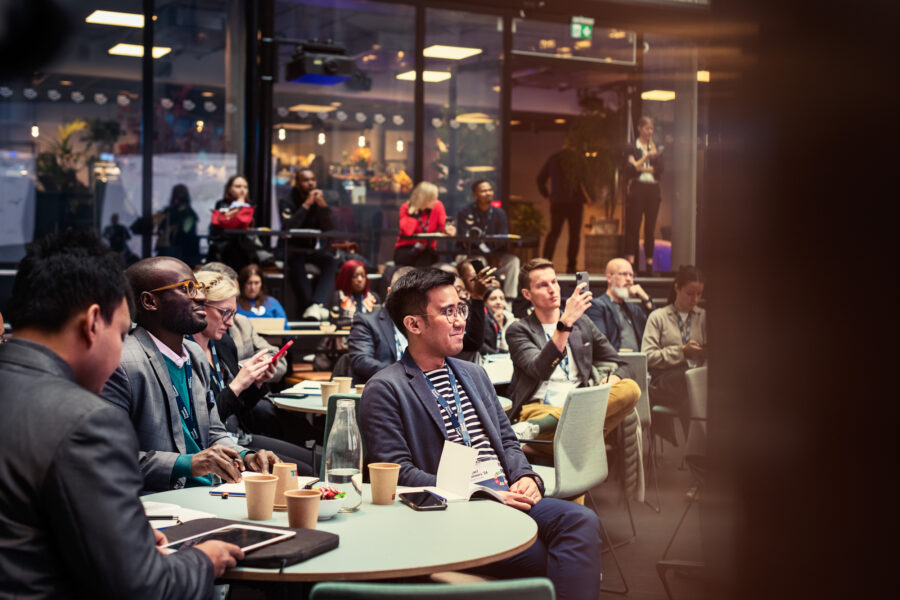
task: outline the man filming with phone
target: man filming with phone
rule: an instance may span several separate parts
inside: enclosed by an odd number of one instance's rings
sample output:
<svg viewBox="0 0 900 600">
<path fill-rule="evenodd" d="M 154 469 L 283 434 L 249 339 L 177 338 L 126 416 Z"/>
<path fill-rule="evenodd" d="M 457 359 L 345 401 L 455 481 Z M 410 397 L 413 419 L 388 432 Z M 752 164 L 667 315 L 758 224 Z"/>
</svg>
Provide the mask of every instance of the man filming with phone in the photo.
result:
<svg viewBox="0 0 900 600">
<path fill-rule="evenodd" d="M 633 410 L 640 396 L 640 391 L 630 367 L 618 357 L 617 351 L 584 313 L 591 304 L 592 296 L 586 281 L 579 283 L 562 310 L 560 286 L 551 262 L 543 257 L 530 260 L 522 268 L 519 278 L 523 296 L 534 304 L 534 313 L 508 327 L 507 338 L 514 369 L 508 393 L 513 403 L 509 418 L 519 421 L 512 426 L 519 439 L 551 439 L 569 391 L 574 388 L 607 383 L 611 384 L 604 434 L 608 434 Z M 597 381 L 593 372 L 595 368 L 601 379 Z"/>
<path fill-rule="evenodd" d="M 409 343 L 400 361 L 379 372 L 367 383 L 360 404 L 360 423 L 370 462 L 392 462 L 400 465 L 399 486 L 434 486 L 445 440 L 466 445 L 478 451 L 478 466 L 472 474 L 472 481 L 484 480 L 483 473 L 489 472 L 510 483 L 504 503 L 526 512 L 537 523 L 538 539 L 528 550 L 487 567 L 492 574 L 503 576 L 546 575 L 554 584 L 558 598 L 596 600 L 599 592 L 601 552 L 598 517 L 582 505 L 542 496 L 542 481 L 528 464 L 484 368 L 451 357 L 461 351 L 468 308 L 454 287 L 454 275 L 435 269 L 411 271 L 394 283 L 384 306 Z M 489 523 L 472 523 L 472 532 L 491 527 Z M 478 544 L 477 534 L 468 543 Z"/>
</svg>

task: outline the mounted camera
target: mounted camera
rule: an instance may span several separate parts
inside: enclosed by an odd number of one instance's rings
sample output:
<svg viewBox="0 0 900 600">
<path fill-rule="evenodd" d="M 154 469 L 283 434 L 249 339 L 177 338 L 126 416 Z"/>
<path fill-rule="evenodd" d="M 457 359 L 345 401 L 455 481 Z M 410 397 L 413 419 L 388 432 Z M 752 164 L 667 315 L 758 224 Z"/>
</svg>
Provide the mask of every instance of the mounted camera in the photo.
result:
<svg viewBox="0 0 900 600">
<path fill-rule="evenodd" d="M 331 86 L 345 81 L 353 75 L 356 69 L 355 60 L 347 56 L 345 47 L 334 43 L 330 40 L 311 40 L 297 44 L 294 58 L 285 66 L 285 80 L 296 83 L 300 83 Z"/>
</svg>

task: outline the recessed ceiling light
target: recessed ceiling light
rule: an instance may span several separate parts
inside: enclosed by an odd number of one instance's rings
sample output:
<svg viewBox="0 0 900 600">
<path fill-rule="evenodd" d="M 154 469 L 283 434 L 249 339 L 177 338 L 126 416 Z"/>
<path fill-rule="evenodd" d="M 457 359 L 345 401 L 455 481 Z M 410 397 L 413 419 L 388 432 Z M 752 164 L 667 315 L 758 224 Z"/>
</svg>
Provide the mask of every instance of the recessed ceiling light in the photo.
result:
<svg viewBox="0 0 900 600">
<path fill-rule="evenodd" d="M 312 124 L 300 123 L 280 123 L 274 125 L 272 129 L 281 129 L 301 131 L 312 129 Z"/>
<path fill-rule="evenodd" d="M 456 121 L 463 123 L 472 123 L 481 124 L 493 122 L 493 118 L 485 113 L 473 112 L 471 113 L 467 113 L 461 114 L 456 117 Z"/>
<path fill-rule="evenodd" d="M 676 94 L 674 91 L 664 90 L 650 90 L 648 91 L 642 92 L 641 97 L 643 100 L 656 101 L 668 101 L 676 99 Z"/>
<path fill-rule="evenodd" d="M 453 60 L 460 60 L 480 54 L 484 50 L 477 48 L 463 47 L 440 45 L 433 45 L 423 50 L 423 56 L 430 58 L 437 58 Z"/>
<path fill-rule="evenodd" d="M 65 86 L 70 86 L 72 85 L 72 81 L 66 80 L 61 80 L 59 83 L 60 85 Z"/>
<path fill-rule="evenodd" d="M 299 104 L 298 104 L 289 108 L 290 111 L 301 112 L 315 113 L 322 112 L 329 112 L 337 109 L 336 107 L 329 105 Z"/>
<path fill-rule="evenodd" d="M 581 40 L 576 40 L 574 43 L 574 48 L 577 50 L 582 50 L 591 48 L 592 44 L 592 40 L 583 39 Z"/>
<path fill-rule="evenodd" d="M 613 30 L 607 35 L 611 39 L 624 39 L 626 36 L 626 32 L 621 30 Z"/>
<path fill-rule="evenodd" d="M 512 120 L 509 122 L 510 126 L 515 126 L 520 124 L 522 122 L 518 120 Z"/>
<path fill-rule="evenodd" d="M 214 93 L 210 91 L 205 91 L 200 94 L 204 97 L 213 97 L 214 95 Z"/>
<path fill-rule="evenodd" d="M 492 91 L 498 93 L 501 91 L 501 87 L 498 85 L 496 85 L 492 87 Z"/>
<path fill-rule="evenodd" d="M 440 82 L 445 81 L 451 78 L 451 73 L 442 71 L 423 71 L 423 82 Z M 416 70 L 412 70 L 397 75 L 395 79 L 407 81 L 416 81 Z"/>
<path fill-rule="evenodd" d="M 556 118 L 558 119 L 554 119 L 554 123 L 558 124 L 562 124 L 566 123 L 566 119 L 562 118 Z"/>
<path fill-rule="evenodd" d="M 710 72 L 707 70 L 698 70 L 697 73 L 697 82 L 710 82 Z"/>
<path fill-rule="evenodd" d="M 479 173 L 490 172 L 495 171 L 495 167 L 487 165 L 478 165 L 474 166 L 467 166 L 463 168 L 470 173 Z"/>
<path fill-rule="evenodd" d="M 95 10 L 84 20 L 88 23 L 120 26 L 138 28 L 143 28 L 144 24 L 144 16 L 141 14 L 117 12 L 113 11 Z"/>
<path fill-rule="evenodd" d="M 108 53 L 112 55 L 128 56 L 133 57 L 143 57 L 143 45 L 119 43 L 108 50 Z M 155 60 L 169 53 L 173 49 L 170 47 L 160 47 L 154 46 L 152 49 L 152 55 Z"/>
</svg>

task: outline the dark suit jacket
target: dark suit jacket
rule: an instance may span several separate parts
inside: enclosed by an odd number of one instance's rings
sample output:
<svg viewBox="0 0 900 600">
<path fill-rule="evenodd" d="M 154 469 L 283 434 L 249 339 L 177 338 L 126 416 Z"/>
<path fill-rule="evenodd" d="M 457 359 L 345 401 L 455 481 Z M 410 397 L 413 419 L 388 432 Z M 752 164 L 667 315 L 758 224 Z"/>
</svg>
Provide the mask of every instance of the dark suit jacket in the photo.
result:
<svg viewBox="0 0 900 600">
<path fill-rule="evenodd" d="M 400 464 L 399 484 L 407 486 L 434 486 L 444 442 L 447 437 L 439 407 L 426 381 L 425 375 L 406 351 L 400 361 L 379 372 L 367 384 L 360 402 L 360 424 L 369 462 L 390 462 Z M 524 476 L 533 476 L 542 488 L 542 483 L 527 461 L 484 369 L 466 361 L 446 358 L 461 387 L 466 390 L 493 448 L 497 454 L 509 482 L 513 483 Z"/>
<path fill-rule="evenodd" d="M 137 435 L 140 449 L 139 461 L 144 478 L 144 486 L 146 491 L 159 491 L 184 487 L 187 480 L 183 477 L 171 483 L 171 478 L 176 458 L 187 451 L 182 424 L 171 379 L 162 355 L 145 329 L 139 326 L 127 336 L 123 349 L 121 363 L 107 382 L 102 392 L 102 397 L 127 411 Z M 184 343 L 191 358 L 193 373 L 192 408 L 201 439 L 201 448 L 222 444 L 239 452 L 246 451 L 231 439 L 221 421 L 210 390 L 208 362 L 200 346 L 186 339 Z"/>
<path fill-rule="evenodd" d="M 542 325 L 536 315 L 532 314 L 509 326 L 506 336 L 514 369 L 508 392 L 513 404 L 510 414 L 510 419 L 516 420 L 523 404 L 531 402 L 541 383 L 549 379 L 563 356 L 555 344 L 549 342 Z M 614 363 L 618 366 L 613 373 L 621 378 L 634 378 L 633 372 L 626 362 L 618 358 L 618 352 L 586 316 L 582 315 L 574 324 L 568 340 L 577 369 L 580 387 L 588 386 L 593 366 L 606 362 Z"/>
<path fill-rule="evenodd" d="M 594 299 L 586 311 L 585 314 L 608 340 L 613 347 L 617 349 L 621 348 L 621 326 L 618 319 L 614 301 L 605 292 L 602 296 Z M 643 303 L 626 302 L 622 305 L 631 318 L 635 335 L 640 346 L 648 316 L 653 309 L 649 304 Z M 630 350 L 640 351 L 639 347 Z M 621 324 L 627 326 L 627 322 Z"/>
<path fill-rule="evenodd" d="M 371 313 L 356 313 L 351 328 L 347 341 L 352 368 L 354 384 L 364 384 L 379 371 L 397 361 L 396 348 L 394 337 L 394 325 L 387 311 L 383 308 Z"/>
<path fill-rule="evenodd" d="M 191 549 L 164 557 L 158 553 L 138 495 L 143 483 L 137 461 L 138 446 L 126 413 L 77 385 L 71 367 L 46 346 L 15 338 L 0 346 L 0 411 L 4 415 L 0 422 L 0 597 L 171 598 L 208 598 L 213 590 L 213 564 L 199 550 Z"/>
<path fill-rule="evenodd" d="M 269 386 L 265 384 L 258 388 L 253 384 L 237 397 L 228 385 L 240 370 L 236 345 L 230 336 L 226 335 L 219 340 L 212 342 L 216 349 L 218 357 L 223 367 L 223 372 L 225 388 L 216 395 L 216 404 L 220 419 L 225 423 L 230 417 L 235 416 L 244 431 L 249 431 L 246 424 L 250 422 L 249 413 L 256 405 L 269 391 Z"/>
</svg>

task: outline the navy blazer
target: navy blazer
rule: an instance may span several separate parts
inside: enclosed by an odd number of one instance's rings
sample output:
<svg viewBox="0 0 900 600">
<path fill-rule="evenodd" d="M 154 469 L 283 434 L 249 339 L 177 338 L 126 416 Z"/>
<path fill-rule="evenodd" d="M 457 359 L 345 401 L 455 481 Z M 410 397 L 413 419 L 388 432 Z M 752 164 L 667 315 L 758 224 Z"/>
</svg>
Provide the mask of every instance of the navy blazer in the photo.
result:
<svg viewBox="0 0 900 600">
<path fill-rule="evenodd" d="M 615 306 L 615 302 L 605 292 L 603 295 L 593 300 L 585 313 L 600 331 L 609 341 L 615 349 L 621 349 L 621 328 Z M 653 310 L 652 303 L 643 303 L 626 302 L 623 304 L 624 310 L 630 315 L 634 328 L 636 338 L 640 345 L 649 314 Z M 639 347 L 630 350 L 640 351 Z"/>
<path fill-rule="evenodd" d="M 436 474 L 447 435 L 439 408 L 423 372 L 406 351 L 400 361 L 377 373 L 366 385 L 360 403 L 360 426 L 369 462 L 390 462 L 400 464 L 399 485 L 410 486 L 432 486 L 436 484 Z M 543 483 L 531 467 L 522 451 L 505 413 L 499 403 L 495 390 L 483 368 L 468 362 L 448 357 L 446 360 L 461 386 L 466 390 L 491 445 L 497 454 L 508 480 L 512 484 L 524 476 L 533 476 L 543 492 Z"/>
<path fill-rule="evenodd" d="M 373 375 L 398 360 L 394 335 L 394 325 L 387 311 L 383 308 L 371 313 L 356 313 L 351 328 L 347 341 L 353 374 L 354 384 L 365 384 Z"/>
</svg>

